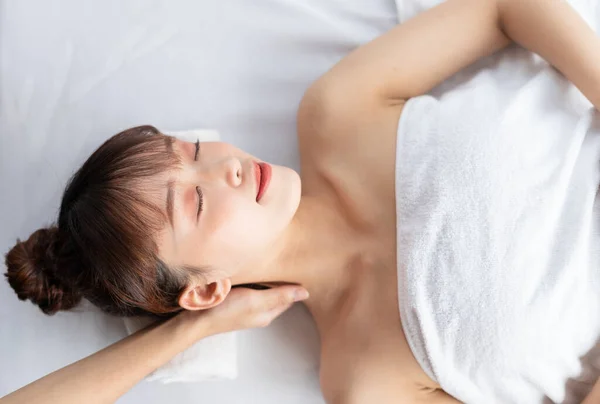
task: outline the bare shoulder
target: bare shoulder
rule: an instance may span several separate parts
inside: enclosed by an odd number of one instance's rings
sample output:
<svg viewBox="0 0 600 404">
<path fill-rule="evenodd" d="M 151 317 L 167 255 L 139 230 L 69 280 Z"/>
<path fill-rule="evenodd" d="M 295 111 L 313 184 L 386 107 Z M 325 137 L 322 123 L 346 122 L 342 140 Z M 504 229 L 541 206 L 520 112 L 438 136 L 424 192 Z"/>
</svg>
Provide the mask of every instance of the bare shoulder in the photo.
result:
<svg viewBox="0 0 600 404">
<path fill-rule="evenodd" d="M 332 158 L 370 156 L 361 152 L 373 149 L 378 150 L 379 146 L 388 147 L 394 145 L 399 120 L 405 101 L 398 100 L 394 101 L 376 97 L 365 93 L 354 93 L 350 87 L 342 88 L 338 83 L 330 84 L 322 78 L 313 84 L 305 93 L 299 107 L 297 116 L 298 134 L 301 150 L 311 156 L 327 157 Z"/>
<path fill-rule="evenodd" d="M 321 329 L 321 359 L 320 380 L 323 393 L 328 403 L 340 404 L 401 403 L 456 403 L 453 399 L 440 390 L 438 385 L 429 379 L 414 357 L 404 336 L 397 307 L 397 298 L 394 287 L 387 288 L 384 286 L 397 283 L 389 280 L 384 271 L 371 268 L 369 277 L 357 272 L 357 280 L 362 279 L 356 287 L 352 287 L 352 293 L 340 303 L 335 311 L 335 321 L 329 321 L 329 327 Z"/>
<path fill-rule="evenodd" d="M 345 90 L 338 85 L 316 82 L 305 94 L 300 105 L 297 119 L 303 181 L 309 188 L 334 188 L 336 195 L 345 197 L 355 205 L 355 210 L 363 210 L 365 205 L 380 200 L 390 200 L 393 196 L 393 179 L 398 121 L 405 103 L 380 100 L 366 95 L 359 96 L 352 93 L 350 87 Z M 365 189 L 366 183 L 371 188 Z M 367 200 L 370 196 L 375 200 Z"/>
<path fill-rule="evenodd" d="M 330 389 L 327 385 L 322 383 L 324 396 L 328 404 L 369 404 L 373 403 L 390 404 L 400 403 L 423 404 L 459 404 L 460 402 L 443 391 L 439 389 L 428 388 L 424 387 L 405 379 L 397 378 L 394 380 L 376 379 L 368 376 L 368 373 L 364 373 L 354 380 L 344 384 L 344 388 Z"/>
<path fill-rule="evenodd" d="M 321 373 L 320 378 L 323 394 L 328 404 L 369 404 L 374 403 L 389 404 L 402 403 L 453 404 L 460 403 L 424 378 L 408 355 L 396 341 L 389 341 L 385 338 L 371 340 L 350 338 L 354 341 L 347 341 L 342 337 L 335 341 L 335 347 L 323 345 L 324 351 L 321 360 Z M 371 333 L 378 333 L 371 327 L 366 327 L 371 329 Z"/>
<path fill-rule="evenodd" d="M 378 385 L 368 386 L 361 386 L 344 402 L 340 401 L 340 404 L 365 404 L 374 402 L 377 403 L 387 403 L 391 404 L 395 403 L 420 404 L 457 404 L 461 403 L 441 390 L 424 389 L 417 386 L 403 386 L 398 384 L 394 386 L 382 386 Z"/>
</svg>

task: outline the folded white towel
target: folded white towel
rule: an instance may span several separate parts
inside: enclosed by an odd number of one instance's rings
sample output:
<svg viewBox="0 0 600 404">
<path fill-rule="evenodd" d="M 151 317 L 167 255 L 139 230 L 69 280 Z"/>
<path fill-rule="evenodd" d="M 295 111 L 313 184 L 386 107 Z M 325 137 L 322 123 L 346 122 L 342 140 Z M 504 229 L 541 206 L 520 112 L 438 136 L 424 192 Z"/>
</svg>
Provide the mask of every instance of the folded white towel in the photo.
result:
<svg viewBox="0 0 600 404">
<path fill-rule="evenodd" d="M 235 379 L 237 375 L 237 355 L 235 333 L 226 333 L 204 338 L 188 349 L 176 356 L 172 360 L 149 375 L 145 380 L 154 381 L 160 381 L 164 383 L 179 382 L 192 382 L 210 380 Z M 219 140 L 219 132 L 212 130 L 189 130 L 185 131 L 165 131 L 165 133 L 185 141 L 194 142 L 198 139 L 202 142 Z M 145 318 L 124 318 L 127 333 L 131 334 L 148 325 L 152 322 Z"/>
<path fill-rule="evenodd" d="M 233 379 L 237 378 L 237 361 L 236 334 L 232 332 L 204 338 L 183 352 L 177 355 L 166 364 L 162 366 L 146 377 L 146 381 L 159 381 L 163 383 L 182 382 L 196 382 L 200 381 Z M 128 333 L 131 334 L 149 325 L 152 321 L 144 318 L 125 318 L 124 322 Z"/>
</svg>

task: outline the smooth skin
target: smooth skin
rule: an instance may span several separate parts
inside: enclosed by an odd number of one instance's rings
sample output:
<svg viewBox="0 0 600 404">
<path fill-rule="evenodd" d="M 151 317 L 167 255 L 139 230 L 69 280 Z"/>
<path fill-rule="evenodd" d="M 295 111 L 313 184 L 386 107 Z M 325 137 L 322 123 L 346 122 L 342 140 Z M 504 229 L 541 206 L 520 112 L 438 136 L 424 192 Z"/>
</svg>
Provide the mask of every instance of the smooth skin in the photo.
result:
<svg viewBox="0 0 600 404">
<path fill-rule="evenodd" d="M 311 207 L 309 217 L 329 239 L 335 239 L 328 256 L 314 255 L 311 266 L 303 262 L 305 282 L 300 282 L 312 294 L 306 303 L 315 319 L 321 339 L 321 385 L 326 401 L 333 404 L 392 403 L 457 403 L 456 399 L 448 395 L 423 372 L 410 351 L 401 326 L 397 294 L 395 184 L 394 174 L 396 133 L 403 106 L 408 99 L 425 93 L 466 66 L 515 42 L 542 56 L 577 86 L 596 107 L 600 108 L 600 41 L 586 23 L 566 2 L 559 0 L 447 0 L 351 53 L 310 87 L 300 105 L 298 123 L 302 170 L 302 198 L 304 205 Z M 80 367 L 88 372 L 71 372 L 68 367 L 54 374 L 60 387 L 38 381 L 13 394 L 36 394 L 28 397 L 39 397 L 50 393 L 70 395 L 87 394 L 88 402 L 110 402 L 132 386 L 146 374 L 202 336 L 202 332 L 189 331 L 202 326 L 179 327 L 177 317 L 173 322 L 130 338 L 85 360 Z M 194 292 L 201 287 L 191 287 L 190 308 L 204 305 L 209 294 Z M 596 386 L 584 403 L 600 403 L 600 387 Z M 241 273 L 232 277 L 231 285 L 257 279 L 243 279 Z M 157 356 L 138 360 L 151 345 Z M 202 315 L 184 313 L 183 322 L 191 325 L 185 318 L 196 318 L 202 324 Z M 105 377 L 99 378 L 97 369 L 103 369 Z M 111 371 L 119 372 L 119 378 L 111 377 Z M 308 216 L 300 210 L 295 216 Z"/>
<path fill-rule="evenodd" d="M 600 39 L 568 3 L 558 0 L 450 0 L 417 16 L 350 54 L 315 83 L 306 94 L 299 111 L 298 124 L 302 161 L 303 184 L 308 194 L 329 193 L 333 212 L 340 212 L 355 231 L 359 246 L 352 247 L 363 254 L 351 270 L 353 274 L 337 302 L 328 308 L 312 302 L 319 297 L 313 291 L 307 304 L 315 318 L 321 334 L 322 348 L 321 375 L 323 393 L 329 403 L 450 403 L 457 402 L 426 376 L 412 355 L 402 330 L 398 308 L 395 225 L 394 167 L 397 127 L 404 103 L 410 98 L 424 94 L 452 75 L 481 58 L 494 53 L 515 42 L 543 57 L 573 82 L 596 107 L 600 108 Z M 587 402 L 600 402 L 598 388 L 588 397 Z"/>
<path fill-rule="evenodd" d="M 282 286 L 263 291 L 239 288 L 231 292 L 222 304 L 210 310 L 204 311 L 186 311 L 166 321 L 146 328 L 92 355 L 48 375 L 0 399 L 0 404 L 18 404 L 25 403 L 48 404 L 112 403 L 150 373 L 204 337 L 234 330 L 267 326 L 295 302 L 306 299 L 308 295 L 304 288 L 295 286 Z"/>
</svg>

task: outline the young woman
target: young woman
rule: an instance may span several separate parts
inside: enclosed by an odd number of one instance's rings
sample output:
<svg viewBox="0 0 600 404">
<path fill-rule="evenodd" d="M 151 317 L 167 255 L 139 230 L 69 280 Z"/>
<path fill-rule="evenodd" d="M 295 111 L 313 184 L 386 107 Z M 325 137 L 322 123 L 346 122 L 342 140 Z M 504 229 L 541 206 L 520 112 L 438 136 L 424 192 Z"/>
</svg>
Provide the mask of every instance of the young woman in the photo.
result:
<svg viewBox="0 0 600 404">
<path fill-rule="evenodd" d="M 308 89 L 297 114 L 303 177 L 284 167 L 271 166 L 225 143 L 192 144 L 165 137 L 152 127 L 133 128 L 110 139 L 94 153 L 72 179 L 63 196 L 57 227 L 39 230 L 7 253 L 8 280 L 21 299 L 30 299 L 48 314 L 75 306 L 83 296 L 111 314 L 168 316 L 183 311 L 176 319 L 226 303 L 234 285 L 276 282 L 303 285 L 311 294 L 306 303 L 317 324 L 321 340 L 321 385 L 326 400 L 333 403 L 541 402 L 546 397 L 560 401 L 568 378 L 574 376 L 572 364 L 600 335 L 597 320 L 573 322 L 568 312 L 549 305 L 555 316 L 538 315 L 537 299 L 554 304 L 565 289 L 556 289 L 542 276 L 539 285 L 519 283 L 519 265 L 505 261 L 501 272 L 490 255 L 519 252 L 519 243 L 501 247 L 492 243 L 495 232 L 514 232 L 512 216 L 506 218 L 506 228 L 466 226 L 472 218 L 438 210 L 442 201 L 447 207 L 474 204 L 490 215 L 500 204 L 497 185 L 512 204 L 512 215 L 537 217 L 534 207 L 538 183 L 512 190 L 510 181 L 498 182 L 502 173 L 491 170 L 481 156 L 510 157 L 509 151 L 521 156 L 518 144 L 485 144 L 472 141 L 479 134 L 443 130 L 447 122 L 429 122 L 448 113 L 429 98 L 421 96 L 464 67 L 515 42 L 542 56 L 577 86 L 596 107 L 600 107 L 600 41 L 568 3 L 558 0 L 450 0 L 421 14 L 347 56 Z M 449 259 L 439 262 L 440 276 L 452 270 L 458 283 L 473 284 L 473 272 L 452 263 L 466 255 L 481 265 L 481 273 L 507 273 L 492 286 L 505 305 L 465 287 L 463 294 L 443 293 L 447 285 L 436 281 L 435 270 L 419 266 L 424 254 L 442 249 Z M 535 270 L 553 273 L 553 281 L 572 271 L 584 271 L 572 287 L 572 297 L 596 307 L 598 294 L 587 287 L 596 283 L 598 269 L 567 261 L 536 263 Z M 412 180 L 427 172 L 441 175 L 459 162 L 476 167 L 455 188 L 431 187 L 413 201 L 404 197 L 426 185 Z M 187 344 L 171 348 L 164 342 L 153 364 L 134 364 L 121 376 L 131 384 Z M 98 382 L 116 398 L 126 386 L 92 377 L 72 383 L 72 388 L 90 391 Z M 479 232 L 490 240 L 489 251 L 466 248 L 463 224 L 468 231 Z M 450 238 L 429 234 L 431 217 L 441 215 Z M 541 341 L 530 336 L 537 329 L 554 329 L 558 338 Z M 543 178 L 545 184 L 564 183 L 565 173 L 557 169 Z M 588 194 L 577 208 L 589 219 L 594 207 Z M 471 149 L 453 148 L 446 156 L 437 141 L 451 148 L 454 136 L 458 145 L 469 143 Z M 550 229 L 563 242 L 573 232 Z M 422 290 L 442 297 L 424 303 Z M 99 367 L 102 360 L 91 357 L 86 365 Z M 556 245 L 549 243 L 545 250 L 551 258 Z M 455 119 L 469 120 L 467 110 Z M 475 189 L 487 180 L 494 186 Z M 596 391 L 586 399 L 598 400 Z M 410 133 L 424 127 L 427 133 Z M 437 323 L 440 310 L 445 322 Z M 405 167 L 404 160 L 417 164 Z"/>
</svg>

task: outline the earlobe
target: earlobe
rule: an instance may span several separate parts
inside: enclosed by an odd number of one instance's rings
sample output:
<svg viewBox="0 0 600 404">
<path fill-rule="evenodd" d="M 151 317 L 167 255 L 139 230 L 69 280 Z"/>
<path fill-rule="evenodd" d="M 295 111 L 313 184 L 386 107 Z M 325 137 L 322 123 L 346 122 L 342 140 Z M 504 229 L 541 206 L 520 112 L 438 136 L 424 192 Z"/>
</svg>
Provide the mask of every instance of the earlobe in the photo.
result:
<svg viewBox="0 0 600 404">
<path fill-rule="evenodd" d="M 191 284 L 187 286 L 179 298 L 179 304 L 183 309 L 190 310 L 204 310 L 209 309 L 221 303 L 228 295 L 231 289 L 231 283 L 230 279 L 221 279 L 208 284 L 202 283 Z"/>
</svg>

